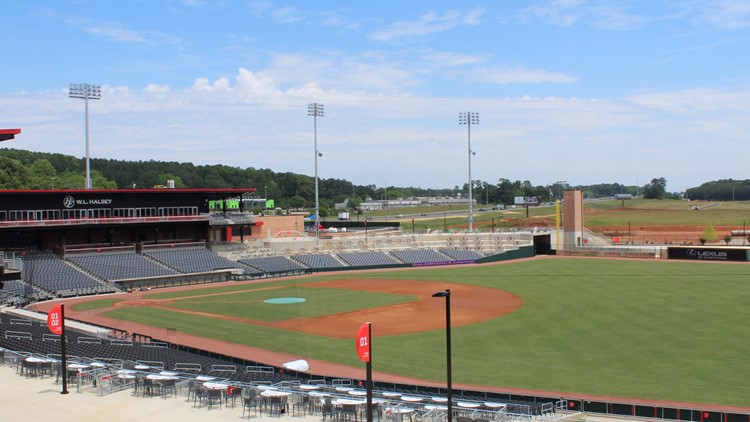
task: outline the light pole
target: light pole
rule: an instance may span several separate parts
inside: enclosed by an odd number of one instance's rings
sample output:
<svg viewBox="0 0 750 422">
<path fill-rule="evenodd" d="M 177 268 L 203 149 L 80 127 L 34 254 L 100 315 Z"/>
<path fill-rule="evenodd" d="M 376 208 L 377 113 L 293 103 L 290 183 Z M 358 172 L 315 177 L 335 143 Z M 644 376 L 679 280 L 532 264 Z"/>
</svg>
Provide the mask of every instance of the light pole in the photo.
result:
<svg viewBox="0 0 750 422">
<path fill-rule="evenodd" d="M 324 105 L 317 103 L 308 103 L 308 116 L 312 116 L 314 120 L 314 142 L 315 164 L 315 225 L 316 239 L 319 239 L 320 216 L 319 215 L 319 193 L 318 170 L 318 158 L 323 155 L 317 149 L 317 117 L 324 117 Z"/>
<path fill-rule="evenodd" d="M 101 99 L 101 86 L 84 83 L 70 83 L 69 88 L 69 97 L 84 99 L 85 105 L 85 128 L 86 150 L 85 164 L 86 170 L 85 189 L 91 189 L 92 187 L 90 172 L 89 139 L 89 112 L 88 99 L 97 100 Z"/>
<path fill-rule="evenodd" d="M 471 150 L 471 126 L 479 124 L 479 112 L 459 112 L 459 125 L 463 124 L 467 125 L 468 143 L 468 193 L 469 209 L 468 222 L 469 232 L 473 232 L 473 217 L 472 194 L 471 162 L 471 157 L 476 153 Z"/>
<path fill-rule="evenodd" d="M 447 382 L 447 422 L 452 422 L 452 379 L 451 344 L 451 331 L 450 300 L 451 293 L 449 288 L 444 291 L 434 293 L 431 297 L 444 297 L 446 306 L 446 348 L 447 370 L 446 374 Z"/>
</svg>

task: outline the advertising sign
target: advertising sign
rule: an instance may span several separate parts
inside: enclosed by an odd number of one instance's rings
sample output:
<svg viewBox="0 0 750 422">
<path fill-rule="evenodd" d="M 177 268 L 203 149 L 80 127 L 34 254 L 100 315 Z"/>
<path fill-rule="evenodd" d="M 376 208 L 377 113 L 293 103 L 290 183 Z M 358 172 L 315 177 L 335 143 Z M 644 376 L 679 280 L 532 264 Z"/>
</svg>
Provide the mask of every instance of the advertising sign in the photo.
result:
<svg viewBox="0 0 750 422">
<path fill-rule="evenodd" d="M 57 304 L 52 308 L 48 314 L 47 322 L 49 330 L 54 334 L 58 335 L 62 335 L 62 313 L 61 304 Z"/>
<path fill-rule="evenodd" d="M 669 247 L 667 253 L 668 259 L 696 260 L 707 261 L 748 261 L 748 251 L 743 249 L 731 248 L 692 247 Z"/>
<path fill-rule="evenodd" d="M 355 342 L 356 350 L 358 356 L 361 361 L 366 362 L 370 362 L 370 335 L 369 331 L 370 323 L 366 322 L 361 325 L 357 333 Z"/>
</svg>

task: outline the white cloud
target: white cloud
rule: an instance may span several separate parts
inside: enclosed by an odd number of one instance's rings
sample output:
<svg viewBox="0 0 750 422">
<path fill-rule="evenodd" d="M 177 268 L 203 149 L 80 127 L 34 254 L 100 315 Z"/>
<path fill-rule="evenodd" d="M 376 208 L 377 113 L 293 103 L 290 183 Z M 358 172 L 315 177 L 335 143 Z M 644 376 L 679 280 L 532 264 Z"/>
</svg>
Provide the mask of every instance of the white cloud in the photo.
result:
<svg viewBox="0 0 750 422">
<path fill-rule="evenodd" d="M 709 112 L 732 113 L 737 112 L 746 113 L 750 112 L 750 88 L 735 90 L 724 90 L 713 88 L 695 88 L 669 92 L 645 92 L 630 96 L 626 99 L 639 106 L 659 110 L 666 112 L 681 114 L 697 114 Z"/>
<path fill-rule="evenodd" d="M 286 24 L 301 22 L 302 18 L 299 10 L 292 6 L 287 6 L 285 7 L 279 8 L 272 11 L 271 14 L 272 18 L 278 22 Z"/>
<path fill-rule="evenodd" d="M 478 68 L 471 71 L 475 80 L 485 82 L 496 84 L 512 84 L 516 83 L 527 84 L 550 83 L 565 84 L 574 83 L 578 81 L 577 77 L 557 72 L 552 72 L 540 69 L 512 68 L 495 67 L 493 68 Z"/>
<path fill-rule="evenodd" d="M 518 14 L 519 19 L 523 22 L 539 19 L 549 24 L 564 27 L 570 27 L 580 23 L 588 24 L 595 28 L 609 30 L 627 30 L 640 28 L 651 19 L 644 16 L 628 12 L 623 5 L 609 1 L 588 2 L 584 0 L 553 0 L 542 4 L 538 4 L 521 9 Z"/>
<path fill-rule="evenodd" d="M 709 25 L 718 28 L 730 30 L 745 28 L 750 27 L 750 3 L 746 0 L 694 0 L 687 3 L 686 8 L 688 12 L 693 16 L 693 20 L 696 24 L 703 25 Z"/>
<path fill-rule="evenodd" d="M 148 94 L 165 94 L 169 93 L 170 89 L 170 87 L 166 85 L 160 85 L 151 83 L 146 86 L 143 91 Z"/>
<path fill-rule="evenodd" d="M 453 11 L 449 11 L 441 15 L 435 12 L 429 12 L 422 15 L 417 20 L 409 21 L 398 21 L 385 28 L 378 29 L 371 34 L 371 38 L 377 41 L 385 42 L 389 42 L 412 37 L 420 37 L 452 29 L 460 25 L 468 25 L 475 26 L 479 24 L 485 9 L 476 8 L 464 13 Z"/>
</svg>

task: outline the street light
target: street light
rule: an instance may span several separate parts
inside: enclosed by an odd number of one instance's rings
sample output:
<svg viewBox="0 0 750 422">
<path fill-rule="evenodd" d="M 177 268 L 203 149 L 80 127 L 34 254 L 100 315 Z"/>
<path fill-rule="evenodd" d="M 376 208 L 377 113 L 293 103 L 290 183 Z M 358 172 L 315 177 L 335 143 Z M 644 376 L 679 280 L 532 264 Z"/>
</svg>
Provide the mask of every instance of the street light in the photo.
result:
<svg viewBox="0 0 750 422">
<path fill-rule="evenodd" d="M 318 170 L 318 158 L 323 156 L 317 149 L 317 117 L 324 117 L 324 105 L 317 103 L 308 103 L 308 116 L 312 116 L 314 120 L 314 142 L 315 164 L 315 223 L 316 239 L 319 239 L 320 216 L 319 215 L 319 193 Z"/>
<path fill-rule="evenodd" d="M 434 293 L 431 297 L 444 297 L 446 306 L 446 348 L 447 370 L 447 422 L 452 422 L 452 373 L 451 350 L 451 327 L 450 304 L 450 295 L 451 297 L 450 289 L 446 289 L 445 291 Z"/>
<path fill-rule="evenodd" d="M 89 139 L 89 114 L 88 99 L 97 100 L 101 99 L 101 86 L 84 83 L 70 83 L 69 88 L 69 97 L 84 99 L 85 105 L 85 127 L 86 149 L 86 155 L 85 160 L 86 172 L 85 189 L 91 189 L 92 187 L 90 172 Z"/>
<path fill-rule="evenodd" d="M 472 187 L 471 168 L 471 157 L 476 154 L 471 148 L 471 126 L 479 124 L 479 112 L 459 112 L 459 125 L 463 124 L 467 125 L 468 135 L 468 172 L 469 190 L 468 194 L 469 206 L 469 211 L 468 222 L 469 232 L 473 231 Z"/>
</svg>

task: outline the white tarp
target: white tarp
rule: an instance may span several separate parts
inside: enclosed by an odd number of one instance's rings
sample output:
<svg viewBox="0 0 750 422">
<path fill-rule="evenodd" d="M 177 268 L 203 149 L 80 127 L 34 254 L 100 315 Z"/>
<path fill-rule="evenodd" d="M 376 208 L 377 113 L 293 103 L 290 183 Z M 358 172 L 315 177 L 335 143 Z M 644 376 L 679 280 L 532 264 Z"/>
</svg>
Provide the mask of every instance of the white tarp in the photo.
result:
<svg viewBox="0 0 750 422">
<path fill-rule="evenodd" d="M 307 361 L 303 359 L 287 362 L 283 364 L 283 368 L 292 370 L 300 372 L 305 372 L 310 369 L 309 365 Z"/>
</svg>

